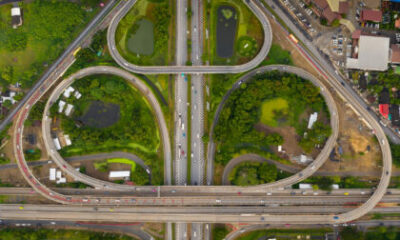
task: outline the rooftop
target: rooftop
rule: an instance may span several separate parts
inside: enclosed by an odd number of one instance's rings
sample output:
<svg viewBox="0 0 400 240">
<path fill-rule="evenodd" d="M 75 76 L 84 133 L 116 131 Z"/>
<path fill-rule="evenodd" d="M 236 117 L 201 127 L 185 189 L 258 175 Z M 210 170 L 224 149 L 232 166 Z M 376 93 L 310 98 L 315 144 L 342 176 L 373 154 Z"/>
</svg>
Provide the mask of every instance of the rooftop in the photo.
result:
<svg viewBox="0 0 400 240">
<path fill-rule="evenodd" d="M 362 21 L 366 21 L 381 22 L 382 20 L 382 12 L 379 10 L 378 10 L 365 9 L 361 11 L 360 20 Z"/>
<path fill-rule="evenodd" d="M 389 50 L 390 38 L 385 37 L 369 36 L 361 35 L 359 41 L 358 58 L 347 58 L 346 67 L 352 69 L 372 70 L 379 71 L 383 71 L 387 70 L 389 61 Z"/>
</svg>

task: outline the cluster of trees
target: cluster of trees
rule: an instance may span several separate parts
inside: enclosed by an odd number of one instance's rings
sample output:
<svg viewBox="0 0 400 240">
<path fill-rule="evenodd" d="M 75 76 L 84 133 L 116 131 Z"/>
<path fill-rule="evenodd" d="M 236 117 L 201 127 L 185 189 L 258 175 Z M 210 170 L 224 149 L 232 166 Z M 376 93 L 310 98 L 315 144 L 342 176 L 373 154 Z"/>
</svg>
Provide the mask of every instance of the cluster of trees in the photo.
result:
<svg viewBox="0 0 400 240">
<path fill-rule="evenodd" d="M 25 126 L 31 126 L 34 121 L 41 121 L 42 119 L 45 106 L 45 102 L 41 101 L 38 101 L 32 108 L 30 112 L 28 117 L 24 123 Z"/>
<path fill-rule="evenodd" d="M 399 230 L 394 227 L 380 227 L 369 229 L 368 228 L 366 232 L 359 231 L 357 228 L 353 227 L 344 227 L 340 232 L 341 239 L 346 240 L 395 240 L 400 238 L 400 234 Z"/>
<path fill-rule="evenodd" d="M 398 144 L 390 143 L 391 151 L 393 161 L 393 165 L 394 164 L 398 167 L 400 167 L 400 145 Z"/>
<path fill-rule="evenodd" d="M 307 135 L 301 138 L 300 143 L 299 143 L 302 148 L 305 152 L 310 153 L 315 147 L 316 146 L 322 146 L 325 142 L 327 138 L 331 135 L 331 129 L 330 125 L 325 124 L 320 121 L 317 121 L 309 131 L 307 131 Z"/>
<path fill-rule="evenodd" d="M 159 51 L 160 49 L 164 49 L 168 48 L 169 31 L 168 30 L 171 16 L 169 3 L 164 2 L 156 5 L 154 9 L 153 16 L 155 20 L 154 27 L 155 25 L 155 51 Z"/>
<path fill-rule="evenodd" d="M 254 38 L 247 36 L 241 36 L 237 41 L 237 52 L 238 52 L 240 56 L 249 58 L 250 57 L 254 56 L 257 52 L 258 48 L 257 42 Z"/>
<path fill-rule="evenodd" d="M 27 150 L 23 153 L 25 153 L 25 159 L 28 161 L 35 161 L 40 159 L 41 157 L 41 150 L 36 148 L 37 149 L 31 149 Z"/>
<path fill-rule="evenodd" d="M 244 162 L 244 163 L 237 165 L 231 172 L 229 177 L 232 184 L 241 186 L 256 185 L 276 181 L 278 174 L 277 169 L 275 165 L 267 163 L 249 162 Z"/>
<path fill-rule="evenodd" d="M 149 178 L 149 176 L 145 170 L 141 166 L 137 166 L 134 172 L 131 172 L 131 175 L 130 180 L 136 185 L 147 185 L 150 183 Z"/>
<path fill-rule="evenodd" d="M 0 239 L 6 240 L 25 239 L 35 240 L 48 239 L 81 239 L 100 240 L 104 239 L 111 240 L 129 240 L 133 239 L 132 237 L 118 234 L 114 233 L 98 232 L 94 232 L 83 230 L 72 230 L 58 229 L 34 228 L 3 228 L 0 232 Z"/>
<path fill-rule="evenodd" d="M 266 100 L 275 98 L 279 96 L 285 98 L 289 103 L 289 107 L 287 124 L 296 127 L 296 129 L 300 128 L 299 117 L 305 109 L 310 108 L 314 111 L 326 110 L 326 106 L 322 97 L 319 93 L 319 89 L 309 82 L 294 75 L 275 71 L 255 76 L 253 80 L 246 83 L 242 83 L 242 87 L 234 91 L 230 96 L 224 108 L 221 112 L 218 123 L 215 128 L 215 138 L 216 142 L 224 146 L 218 146 L 218 153 L 215 158 L 217 162 L 225 163 L 230 160 L 231 156 L 238 150 L 240 146 L 246 145 L 250 147 L 254 147 L 268 151 L 270 145 L 278 145 L 283 143 L 282 137 L 276 134 L 270 136 L 255 130 L 254 125 L 260 121 L 261 113 L 261 105 Z M 303 140 L 305 146 L 317 143 L 323 143 L 330 134 L 330 127 L 321 123 L 316 123 L 314 128 L 308 135 L 307 141 Z M 217 89 L 212 91 L 221 91 Z"/>
</svg>

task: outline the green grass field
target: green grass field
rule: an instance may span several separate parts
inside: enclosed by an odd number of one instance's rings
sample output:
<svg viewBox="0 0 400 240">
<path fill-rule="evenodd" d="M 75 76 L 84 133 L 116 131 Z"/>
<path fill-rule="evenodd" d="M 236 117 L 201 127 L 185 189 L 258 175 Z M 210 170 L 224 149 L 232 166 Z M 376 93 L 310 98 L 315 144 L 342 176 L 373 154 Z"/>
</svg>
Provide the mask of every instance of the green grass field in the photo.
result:
<svg viewBox="0 0 400 240">
<path fill-rule="evenodd" d="M 276 98 L 274 99 L 268 100 L 263 102 L 262 104 L 261 111 L 261 119 L 260 119 L 263 124 L 274 127 L 278 126 L 278 123 L 276 117 L 276 113 L 278 112 L 283 114 L 287 114 L 288 110 L 288 101 L 282 98 Z"/>
<path fill-rule="evenodd" d="M 132 173 L 135 172 L 136 166 L 136 162 L 133 161 L 129 159 L 123 158 L 112 158 L 114 159 L 109 159 L 108 158 L 107 163 L 118 163 L 131 165 L 131 171 Z"/>
</svg>

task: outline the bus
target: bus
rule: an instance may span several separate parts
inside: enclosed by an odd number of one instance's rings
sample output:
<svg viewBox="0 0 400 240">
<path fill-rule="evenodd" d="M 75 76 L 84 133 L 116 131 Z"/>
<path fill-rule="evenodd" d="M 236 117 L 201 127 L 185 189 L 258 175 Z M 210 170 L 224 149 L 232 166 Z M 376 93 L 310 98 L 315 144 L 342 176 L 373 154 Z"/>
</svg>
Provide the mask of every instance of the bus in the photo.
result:
<svg viewBox="0 0 400 240">
<path fill-rule="evenodd" d="M 289 37 L 296 45 L 298 42 L 297 38 L 292 34 L 290 34 Z"/>
<path fill-rule="evenodd" d="M 76 57 L 76 56 L 81 49 L 81 47 L 79 47 L 73 52 L 73 56 Z"/>
</svg>

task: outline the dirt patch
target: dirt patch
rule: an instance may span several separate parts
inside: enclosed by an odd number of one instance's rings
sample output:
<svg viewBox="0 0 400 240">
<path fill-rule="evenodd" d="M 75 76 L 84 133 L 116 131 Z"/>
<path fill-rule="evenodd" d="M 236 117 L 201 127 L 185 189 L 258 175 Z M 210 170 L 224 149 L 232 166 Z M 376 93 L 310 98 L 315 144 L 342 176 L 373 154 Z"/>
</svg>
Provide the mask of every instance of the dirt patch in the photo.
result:
<svg viewBox="0 0 400 240">
<path fill-rule="evenodd" d="M 222 175 L 224 170 L 224 166 L 220 164 L 216 163 L 215 162 L 214 169 L 214 177 L 213 181 L 215 185 L 221 185 L 222 183 Z"/>
<path fill-rule="evenodd" d="M 297 156 L 302 154 L 303 152 L 302 148 L 300 147 L 298 143 L 300 138 L 296 133 L 296 131 L 294 127 L 288 126 L 276 127 L 272 127 L 265 125 L 261 123 L 258 123 L 254 126 L 257 131 L 262 132 L 268 135 L 273 133 L 277 133 L 283 137 L 284 141 L 282 147 L 285 152 L 283 153 L 278 152 L 278 150 L 276 146 L 272 146 L 271 148 L 279 157 L 284 158 L 289 160 L 291 156 Z"/>
</svg>

